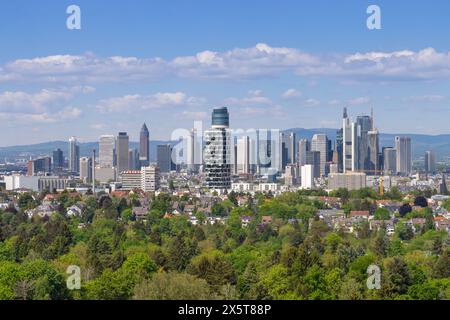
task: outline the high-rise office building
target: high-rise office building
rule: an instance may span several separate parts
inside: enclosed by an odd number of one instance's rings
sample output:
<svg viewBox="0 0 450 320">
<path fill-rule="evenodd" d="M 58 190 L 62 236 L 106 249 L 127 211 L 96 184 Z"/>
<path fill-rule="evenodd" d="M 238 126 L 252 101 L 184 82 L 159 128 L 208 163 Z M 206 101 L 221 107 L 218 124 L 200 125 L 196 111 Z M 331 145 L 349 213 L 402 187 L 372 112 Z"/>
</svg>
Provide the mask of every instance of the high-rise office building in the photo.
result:
<svg viewBox="0 0 450 320">
<path fill-rule="evenodd" d="M 300 176 L 300 169 L 298 165 L 299 164 L 289 164 L 286 166 L 285 173 L 285 185 L 290 186 L 295 186 L 299 184 Z"/>
<path fill-rule="evenodd" d="M 71 137 L 69 140 L 69 171 L 73 173 L 79 173 L 79 163 L 80 153 L 79 148 L 76 137 Z"/>
<path fill-rule="evenodd" d="M 320 171 L 321 159 L 321 155 L 319 151 L 307 151 L 306 154 L 306 163 L 304 164 L 311 165 L 312 165 L 313 171 L 313 177 L 315 178 L 319 178 L 321 174 Z"/>
<path fill-rule="evenodd" d="M 237 152 L 236 150 L 237 156 L 237 174 L 249 174 L 250 172 L 250 137 L 248 136 L 244 136 L 237 140 Z"/>
<path fill-rule="evenodd" d="M 169 172 L 174 169 L 174 165 L 172 159 L 172 152 L 173 150 L 171 145 L 169 144 L 166 144 L 162 145 L 158 145 L 157 148 L 157 165 L 161 173 L 165 173 Z"/>
<path fill-rule="evenodd" d="M 314 188 L 314 175 L 313 170 L 314 172 L 314 167 L 315 166 L 306 164 L 306 165 L 301 166 L 301 185 L 302 189 L 310 189 Z"/>
<path fill-rule="evenodd" d="M 380 169 L 379 156 L 379 134 L 377 130 L 373 129 L 368 132 L 368 148 L 369 154 L 368 159 L 368 163 L 366 167 L 368 171 L 367 173 L 370 174 L 376 175 Z"/>
<path fill-rule="evenodd" d="M 375 172 L 379 160 L 378 133 L 374 127 L 373 116 L 363 115 L 357 117 L 355 122 L 351 122 L 348 116 L 346 107 L 344 109 L 342 135 L 342 144 L 343 172 L 353 171 L 356 172 Z"/>
<path fill-rule="evenodd" d="M 356 140 L 352 143 L 356 143 L 355 152 L 354 156 L 357 158 L 354 161 L 357 167 L 353 170 L 363 171 L 370 170 L 370 165 L 369 142 L 369 133 L 373 128 L 372 116 L 363 115 L 356 118 L 356 127 L 357 125 Z"/>
<path fill-rule="evenodd" d="M 193 128 L 189 133 L 187 141 L 187 154 L 186 161 L 188 172 L 193 173 L 198 173 L 200 166 L 202 163 L 202 142 L 198 136 L 197 129 Z"/>
<path fill-rule="evenodd" d="M 53 170 L 56 171 L 60 171 L 64 166 L 64 162 L 63 151 L 59 148 L 53 151 Z"/>
<path fill-rule="evenodd" d="M 52 165 L 51 158 L 49 157 L 43 157 L 33 160 L 29 161 L 27 165 L 27 175 L 29 176 L 40 175 L 44 175 L 51 172 Z"/>
<path fill-rule="evenodd" d="M 113 168 L 115 165 L 115 150 L 116 144 L 115 137 L 112 135 L 102 135 L 99 139 L 99 166 L 103 168 Z"/>
<path fill-rule="evenodd" d="M 333 161 L 336 165 L 337 163 L 338 171 L 339 172 L 343 172 L 343 130 L 341 127 L 336 133 L 336 140 L 335 153 L 333 153 Z"/>
<path fill-rule="evenodd" d="M 126 171 L 130 168 L 128 167 L 129 163 L 129 137 L 126 132 L 119 132 L 116 142 L 116 153 L 117 169 L 117 173 L 119 176 L 122 171 Z"/>
<path fill-rule="evenodd" d="M 129 170 L 139 170 L 141 167 L 141 163 L 138 149 L 129 149 L 129 154 L 128 159 L 129 165 Z"/>
<path fill-rule="evenodd" d="M 384 147 L 386 148 L 383 148 L 383 167 L 385 175 L 389 175 L 396 174 L 397 172 L 397 152 L 395 148 L 388 147 Z"/>
<path fill-rule="evenodd" d="M 328 154 L 328 140 L 326 134 L 315 134 L 312 139 L 311 142 L 311 150 L 320 152 L 320 165 L 319 163 L 320 170 L 320 174 L 324 176 L 328 175 L 327 168 L 327 161 L 329 157 Z"/>
<path fill-rule="evenodd" d="M 80 160 L 80 178 L 86 183 L 91 183 L 92 181 L 92 158 L 90 157 L 81 157 Z"/>
<path fill-rule="evenodd" d="M 149 136 L 149 131 L 145 123 L 144 123 L 141 129 L 140 134 L 140 138 L 139 159 L 142 166 L 148 166 L 150 162 L 150 157 Z"/>
<path fill-rule="evenodd" d="M 397 136 L 395 139 L 395 148 L 397 152 L 397 173 L 401 175 L 410 175 L 412 170 L 412 163 L 411 142 L 411 138 L 407 137 Z"/>
<path fill-rule="evenodd" d="M 311 150 L 310 142 L 306 139 L 300 139 L 298 143 L 298 162 L 300 166 L 302 166 L 306 164 L 306 162 L 307 152 Z"/>
<path fill-rule="evenodd" d="M 425 163 L 424 168 L 426 173 L 432 174 L 436 173 L 436 159 L 435 155 L 433 151 L 426 151 L 425 154 Z"/>
<path fill-rule="evenodd" d="M 351 122 L 350 118 L 348 117 L 347 108 L 344 108 L 343 117 L 343 128 L 342 126 L 343 134 L 343 172 L 351 171 L 354 170 L 354 162 L 353 162 L 355 150 L 354 149 L 355 145 L 353 142 L 356 138 L 356 128 L 355 124 Z"/>
<path fill-rule="evenodd" d="M 288 152 L 287 157 L 288 155 L 287 160 L 289 164 L 292 164 L 296 162 L 296 136 L 294 132 L 289 132 L 287 136 L 286 144 L 287 152 Z"/>
<path fill-rule="evenodd" d="M 223 190 L 231 187 L 231 167 L 232 163 L 231 152 L 231 133 L 229 130 L 229 114 L 227 108 L 223 107 L 224 108 L 214 108 L 212 115 L 212 124 L 211 129 L 205 131 L 205 150 L 204 154 L 205 172 L 205 180 L 206 184 L 209 188 Z"/>
</svg>

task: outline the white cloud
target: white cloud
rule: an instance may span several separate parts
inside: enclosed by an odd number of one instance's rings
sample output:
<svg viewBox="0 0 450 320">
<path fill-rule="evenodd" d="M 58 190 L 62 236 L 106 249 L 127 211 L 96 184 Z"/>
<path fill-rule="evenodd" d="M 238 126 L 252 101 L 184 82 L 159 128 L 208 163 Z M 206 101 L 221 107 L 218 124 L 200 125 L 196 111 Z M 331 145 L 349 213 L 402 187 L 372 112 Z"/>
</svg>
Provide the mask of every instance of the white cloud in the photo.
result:
<svg viewBox="0 0 450 320">
<path fill-rule="evenodd" d="M 206 50 L 190 56 L 180 56 L 168 61 L 158 57 L 143 58 L 118 56 L 106 57 L 99 57 L 92 54 L 76 55 L 57 55 L 16 60 L 0 66 L 0 82 L 22 82 L 83 83 L 116 82 L 124 83 L 159 79 L 163 77 L 175 77 L 201 79 L 248 79 L 258 77 L 269 77 L 280 76 L 286 72 L 303 76 L 319 77 L 338 77 L 347 80 L 387 81 L 396 80 L 426 80 L 444 78 L 450 79 L 450 52 L 439 52 L 430 47 L 419 51 L 404 50 L 389 52 L 370 52 L 343 54 L 310 54 L 295 48 L 273 47 L 267 44 L 261 43 L 249 48 L 237 48 L 221 52 Z"/>
<path fill-rule="evenodd" d="M 45 124 L 61 122 L 78 119 L 82 115 L 82 110 L 76 107 L 68 107 L 56 112 L 30 113 L 14 113 L 0 112 L 0 119 L 18 124 L 43 123 Z"/>
<path fill-rule="evenodd" d="M 65 91 L 56 91 L 54 90 L 44 89 L 36 93 L 29 93 L 21 91 L 7 91 L 0 94 L 0 112 L 11 113 L 28 113 L 33 114 L 42 113 L 48 111 L 50 107 L 56 104 L 68 101 L 72 97 L 72 93 Z"/>
<path fill-rule="evenodd" d="M 423 95 L 419 96 L 413 96 L 402 99 L 407 102 L 439 102 L 443 101 L 447 99 L 447 97 L 442 95 Z"/>
<path fill-rule="evenodd" d="M 297 98 L 302 96 L 302 93 L 295 89 L 291 88 L 287 90 L 282 94 L 282 97 L 286 99 Z"/>
<path fill-rule="evenodd" d="M 204 98 L 198 97 L 191 97 L 182 92 L 168 92 L 160 93 L 162 92 L 150 95 L 142 95 L 138 94 L 121 96 L 122 97 L 114 97 L 100 100 L 97 104 L 96 108 L 103 112 L 120 112 L 127 111 L 131 112 L 139 110 L 146 110 L 172 106 L 198 106 L 205 102 Z"/>
<path fill-rule="evenodd" d="M 341 101 L 336 99 L 333 99 L 329 101 L 328 100 L 328 104 L 333 105 L 333 106 L 341 104 Z"/>
<path fill-rule="evenodd" d="M 106 128 L 107 127 L 106 124 L 102 123 L 95 123 L 91 125 L 90 124 L 90 128 L 96 130 L 102 130 Z"/>
<path fill-rule="evenodd" d="M 192 120 L 199 120 L 206 119 L 208 118 L 208 114 L 207 112 L 199 111 L 183 111 L 182 113 L 178 114 L 178 118 L 179 117 Z"/>
<path fill-rule="evenodd" d="M 304 105 L 308 107 L 312 107 L 316 106 L 320 104 L 320 101 L 316 99 L 312 98 L 308 98 L 310 99 L 305 100 Z"/>
<path fill-rule="evenodd" d="M 355 98 L 348 100 L 348 104 L 353 106 L 362 105 L 370 103 L 371 99 L 368 97 L 358 97 L 356 98 Z"/>
</svg>

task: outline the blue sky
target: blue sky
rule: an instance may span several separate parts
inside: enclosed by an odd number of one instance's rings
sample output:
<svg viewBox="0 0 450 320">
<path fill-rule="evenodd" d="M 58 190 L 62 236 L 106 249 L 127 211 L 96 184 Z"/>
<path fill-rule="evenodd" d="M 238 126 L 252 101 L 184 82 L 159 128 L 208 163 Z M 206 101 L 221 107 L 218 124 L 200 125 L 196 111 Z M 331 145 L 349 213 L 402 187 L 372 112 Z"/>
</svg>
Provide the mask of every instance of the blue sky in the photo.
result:
<svg viewBox="0 0 450 320">
<path fill-rule="evenodd" d="M 168 139 L 175 128 L 190 128 L 195 120 L 201 120 L 208 126 L 211 107 L 225 105 L 230 108 L 232 127 L 239 128 L 339 127 L 343 107 L 347 105 L 352 116 L 370 112 L 373 106 L 378 127 L 381 132 L 438 134 L 449 132 L 448 121 L 450 117 L 450 42 L 450 2 L 445 0 L 425 1 L 366 1 L 360 0 L 330 1 L 215 0 L 167 1 L 100 1 L 14 1 L 0 5 L 0 121 L 2 129 L 0 146 L 66 139 L 73 134 L 83 141 L 96 140 L 99 135 L 127 131 L 136 141 L 142 121 L 147 121 L 152 139 Z M 66 29 L 66 7 L 76 3 L 81 9 L 82 30 Z M 366 26 L 366 9 L 371 3 L 380 6 L 382 30 L 369 30 Z"/>
</svg>

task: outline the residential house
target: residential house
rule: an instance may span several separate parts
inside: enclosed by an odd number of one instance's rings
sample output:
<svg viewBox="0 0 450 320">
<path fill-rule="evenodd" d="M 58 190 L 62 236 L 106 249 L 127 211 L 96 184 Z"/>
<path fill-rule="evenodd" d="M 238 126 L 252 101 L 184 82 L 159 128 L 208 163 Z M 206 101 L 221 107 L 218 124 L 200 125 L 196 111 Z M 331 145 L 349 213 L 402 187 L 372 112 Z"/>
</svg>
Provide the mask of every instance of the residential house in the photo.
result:
<svg viewBox="0 0 450 320">
<path fill-rule="evenodd" d="M 76 216 L 81 216 L 86 208 L 86 206 L 84 203 L 78 202 L 80 203 L 75 204 L 68 208 L 67 208 L 66 212 L 67 216 L 71 217 Z"/>
</svg>

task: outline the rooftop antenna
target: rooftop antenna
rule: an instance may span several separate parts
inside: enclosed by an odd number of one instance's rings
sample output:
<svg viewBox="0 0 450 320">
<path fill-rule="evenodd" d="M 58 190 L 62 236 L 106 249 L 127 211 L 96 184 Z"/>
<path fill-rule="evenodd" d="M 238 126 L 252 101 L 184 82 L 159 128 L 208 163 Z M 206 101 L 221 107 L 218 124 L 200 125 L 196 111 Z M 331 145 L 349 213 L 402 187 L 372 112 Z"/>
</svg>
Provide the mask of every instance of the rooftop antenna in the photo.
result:
<svg viewBox="0 0 450 320">
<path fill-rule="evenodd" d="M 372 127 L 372 131 L 376 130 L 375 129 L 374 122 L 374 116 L 373 107 L 371 107 L 371 115 Z"/>
</svg>

